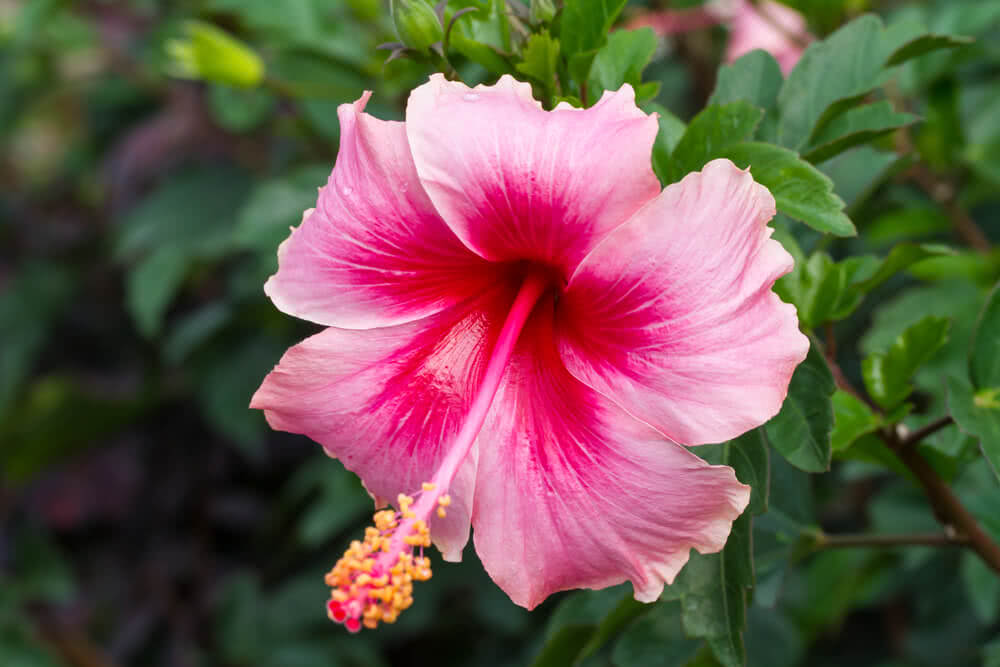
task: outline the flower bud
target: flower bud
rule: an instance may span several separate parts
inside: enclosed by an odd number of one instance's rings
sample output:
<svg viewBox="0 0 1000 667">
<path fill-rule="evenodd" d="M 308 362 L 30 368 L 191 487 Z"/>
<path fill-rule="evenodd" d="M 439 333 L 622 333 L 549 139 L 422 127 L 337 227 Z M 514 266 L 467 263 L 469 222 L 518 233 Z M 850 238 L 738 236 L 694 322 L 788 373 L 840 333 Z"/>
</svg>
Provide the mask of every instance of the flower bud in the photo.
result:
<svg viewBox="0 0 1000 667">
<path fill-rule="evenodd" d="M 425 51 L 433 44 L 443 39 L 443 30 L 440 20 L 432 7 L 424 0 L 392 0 L 391 5 L 392 18 L 400 41 L 407 47 L 419 51 Z"/>
<path fill-rule="evenodd" d="M 532 23 L 550 23 L 556 14 L 556 7 L 553 0 L 531 0 L 530 5 L 530 19 Z"/>
<path fill-rule="evenodd" d="M 185 24 L 186 39 L 174 39 L 167 42 L 165 47 L 170 60 L 169 71 L 172 75 L 184 78 L 197 79 L 247 88 L 257 87 L 263 79 L 265 68 L 259 56 L 247 45 L 214 26 L 203 22 L 190 21 Z"/>
</svg>

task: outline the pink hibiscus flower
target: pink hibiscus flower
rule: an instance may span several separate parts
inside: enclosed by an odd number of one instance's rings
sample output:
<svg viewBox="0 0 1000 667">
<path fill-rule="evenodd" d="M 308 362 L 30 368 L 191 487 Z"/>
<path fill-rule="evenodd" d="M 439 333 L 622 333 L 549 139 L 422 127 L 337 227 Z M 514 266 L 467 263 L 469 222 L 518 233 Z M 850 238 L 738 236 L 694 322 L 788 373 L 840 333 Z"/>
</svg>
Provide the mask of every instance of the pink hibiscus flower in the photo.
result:
<svg viewBox="0 0 1000 667">
<path fill-rule="evenodd" d="M 799 60 L 807 44 L 813 39 L 808 30 L 805 18 L 797 11 L 783 4 L 769 0 L 764 0 L 756 5 L 746 0 L 715 0 L 695 9 L 643 12 L 633 17 L 626 25 L 627 30 L 650 26 L 657 34 L 664 35 L 676 34 L 704 28 L 721 23 L 729 23 L 729 37 L 725 54 L 725 61 L 730 63 L 754 49 L 765 49 L 776 59 L 783 73 L 787 75 Z"/>
<path fill-rule="evenodd" d="M 359 476 L 378 504 L 396 498 L 397 511 L 384 510 L 326 578 L 333 589 L 328 614 L 352 630 L 395 619 L 412 601 L 412 582 L 431 576 L 423 549 L 434 542 L 447 560 L 458 561 L 473 525 L 475 548 L 490 576 L 519 604 L 531 608 L 555 591 L 578 587 L 599 588 L 631 580 L 637 600 L 654 601 L 687 561 L 691 547 L 703 553 L 719 551 L 750 496 L 729 467 L 709 465 L 681 446 L 725 441 L 763 423 L 779 411 L 793 370 L 806 354 L 809 341 L 799 332 L 794 307 L 780 301 L 770 288 L 794 263 L 765 225 L 775 212 L 772 195 L 729 161 L 717 160 L 661 192 L 650 163 L 658 121 L 638 109 L 628 85 L 583 111 L 563 105 L 548 113 L 532 98 L 530 86 L 505 75 L 495 86 L 468 87 L 436 75 L 410 95 L 405 123 L 382 121 L 362 112 L 370 95 L 340 107 L 341 145 L 335 168 L 316 205 L 279 249 L 279 269 L 264 289 L 281 311 L 330 327 L 288 350 L 251 400 L 274 428 L 309 435 Z"/>
</svg>

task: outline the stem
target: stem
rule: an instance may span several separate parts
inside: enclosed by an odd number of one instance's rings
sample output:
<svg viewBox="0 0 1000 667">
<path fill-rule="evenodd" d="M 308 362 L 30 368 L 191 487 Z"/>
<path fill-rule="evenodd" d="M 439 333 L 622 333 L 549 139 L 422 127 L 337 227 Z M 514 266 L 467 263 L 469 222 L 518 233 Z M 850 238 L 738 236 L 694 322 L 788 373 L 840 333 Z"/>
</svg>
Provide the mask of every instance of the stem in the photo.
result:
<svg viewBox="0 0 1000 667">
<path fill-rule="evenodd" d="M 898 447 L 903 450 L 921 441 L 936 432 L 954 423 L 953 419 L 950 415 L 946 415 L 916 430 L 909 434 L 899 438 Z"/>
<path fill-rule="evenodd" d="M 966 536 L 946 532 L 941 533 L 926 533 L 889 535 L 869 534 L 821 534 L 817 539 L 814 548 L 818 550 L 841 548 L 864 547 L 878 547 L 883 548 L 901 546 L 966 546 L 970 543 Z"/>
<path fill-rule="evenodd" d="M 916 476 L 935 509 L 939 519 L 945 523 L 946 527 L 951 526 L 961 532 L 968 541 L 969 545 L 991 569 L 1000 574 L 1000 547 L 980 527 L 975 517 L 964 507 L 959 499 L 921 455 L 915 447 L 901 445 L 901 441 L 892 434 L 883 433 L 883 439 L 889 447 L 911 471 Z M 908 438 L 909 443 L 914 442 Z"/>
</svg>

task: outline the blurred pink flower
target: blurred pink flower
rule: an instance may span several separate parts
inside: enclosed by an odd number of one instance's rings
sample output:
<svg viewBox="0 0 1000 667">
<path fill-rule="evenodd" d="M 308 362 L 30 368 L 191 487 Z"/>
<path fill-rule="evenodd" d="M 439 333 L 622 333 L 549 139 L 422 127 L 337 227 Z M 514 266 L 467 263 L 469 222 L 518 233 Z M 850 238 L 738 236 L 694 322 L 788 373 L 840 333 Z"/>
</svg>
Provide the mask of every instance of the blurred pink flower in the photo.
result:
<svg viewBox="0 0 1000 667">
<path fill-rule="evenodd" d="M 650 26 L 659 35 L 671 35 L 704 28 L 723 23 L 729 25 L 729 37 L 725 54 L 725 62 L 732 62 L 752 50 L 761 49 L 768 51 L 776 59 L 784 74 L 790 71 L 801 56 L 805 47 L 813 38 L 808 32 L 805 18 L 797 11 L 783 4 L 769 0 L 764 0 L 757 5 L 747 0 L 715 0 L 699 7 L 685 10 L 670 10 L 640 13 L 632 18 L 626 25 L 627 30 Z"/>
<path fill-rule="evenodd" d="M 750 494 L 729 467 L 708 465 L 681 446 L 725 441 L 763 423 L 780 409 L 792 372 L 809 348 L 792 306 L 781 302 L 770 288 L 794 263 L 765 226 L 776 210 L 771 194 L 728 160 L 718 160 L 662 191 L 649 163 L 658 120 L 638 110 L 628 85 L 583 111 L 563 104 L 548 113 L 532 98 L 530 86 L 505 75 L 495 86 L 468 87 L 436 75 L 410 95 L 405 123 L 383 121 L 362 113 L 370 94 L 340 107 L 341 147 L 335 168 L 316 205 L 279 249 L 279 268 L 264 289 L 281 311 L 330 327 L 288 350 L 251 400 L 274 428 L 309 435 L 359 476 L 378 504 L 396 498 L 397 512 L 386 510 L 329 574 L 331 618 L 354 630 L 392 620 L 412 602 L 412 582 L 431 576 L 423 550 L 433 540 L 447 560 L 459 561 L 472 524 L 476 549 L 490 577 L 520 605 L 532 608 L 553 592 L 576 587 L 599 588 L 631 580 L 637 600 L 654 601 L 686 562 L 692 547 L 704 553 L 720 550 Z"/>
</svg>

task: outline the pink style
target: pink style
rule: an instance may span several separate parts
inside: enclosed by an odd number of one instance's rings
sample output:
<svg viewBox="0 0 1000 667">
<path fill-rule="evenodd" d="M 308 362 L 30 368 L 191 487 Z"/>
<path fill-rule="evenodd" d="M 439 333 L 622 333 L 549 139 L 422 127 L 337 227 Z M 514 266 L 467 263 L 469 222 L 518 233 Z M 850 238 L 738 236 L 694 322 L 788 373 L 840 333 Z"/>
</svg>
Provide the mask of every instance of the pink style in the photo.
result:
<svg viewBox="0 0 1000 667">
<path fill-rule="evenodd" d="M 495 86 L 468 87 L 436 75 L 410 95 L 405 123 L 382 121 L 362 112 L 370 95 L 340 107 L 341 147 L 335 167 L 316 204 L 279 249 L 279 268 L 264 289 L 281 311 L 329 327 L 288 350 L 251 400 L 275 429 L 308 435 L 360 477 L 378 505 L 395 499 L 326 577 L 332 591 L 327 613 L 352 631 L 391 621 L 412 602 L 413 583 L 431 576 L 424 549 L 434 542 L 446 560 L 458 561 L 473 527 L 475 548 L 489 574 L 514 602 L 531 609 L 557 590 L 600 588 L 631 580 L 637 600 L 654 601 L 687 561 L 691 547 L 705 554 L 723 549 L 733 521 L 747 506 L 750 491 L 728 467 L 707 465 L 684 446 L 727 441 L 778 413 L 794 369 L 808 350 L 793 307 L 780 301 L 770 288 L 794 263 L 766 226 L 776 210 L 771 194 L 728 160 L 717 160 L 661 191 L 649 160 L 658 121 L 637 108 L 628 85 L 587 109 L 543 110 L 527 85 L 505 75 Z"/>
</svg>

